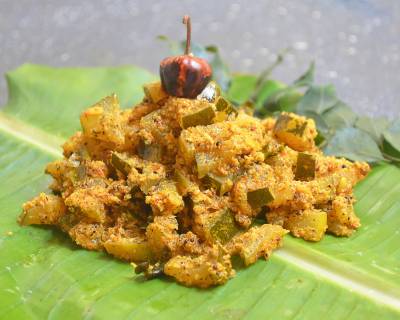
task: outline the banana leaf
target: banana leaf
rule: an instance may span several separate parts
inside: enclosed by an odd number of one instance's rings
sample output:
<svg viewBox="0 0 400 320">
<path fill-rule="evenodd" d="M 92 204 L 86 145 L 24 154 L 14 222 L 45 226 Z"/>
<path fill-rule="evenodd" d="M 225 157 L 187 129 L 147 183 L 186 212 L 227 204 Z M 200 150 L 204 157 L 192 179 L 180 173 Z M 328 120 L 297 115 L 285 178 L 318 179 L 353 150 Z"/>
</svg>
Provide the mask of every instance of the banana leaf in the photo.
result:
<svg viewBox="0 0 400 320">
<path fill-rule="evenodd" d="M 350 238 L 325 237 L 321 242 L 313 244 L 287 236 L 283 248 L 276 251 L 268 261 L 261 260 L 251 267 L 238 271 L 236 277 L 223 286 L 205 290 L 184 287 L 166 278 L 144 281 L 134 274 L 130 265 L 111 258 L 104 253 L 87 251 L 78 247 L 66 236 L 53 228 L 43 227 L 20 227 L 16 222 L 22 203 L 42 191 L 46 191 L 50 180 L 42 173 L 46 163 L 61 156 L 60 143 L 79 128 L 79 112 L 112 92 L 118 93 L 123 107 L 129 107 L 142 98 L 141 84 L 153 80 L 155 76 L 142 69 L 130 66 L 115 68 L 76 68 L 60 69 L 34 65 L 25 65 L 7 74 L 9 101 L 0 114 L 0 319 L 248 319 L 400 319 L 400 168 L 386 164 L 377 165 L 369 176 L 357 186 L 355 192 L 358 199 L 356 210 L 362 221 L 362 227 Z"/>
</svg>

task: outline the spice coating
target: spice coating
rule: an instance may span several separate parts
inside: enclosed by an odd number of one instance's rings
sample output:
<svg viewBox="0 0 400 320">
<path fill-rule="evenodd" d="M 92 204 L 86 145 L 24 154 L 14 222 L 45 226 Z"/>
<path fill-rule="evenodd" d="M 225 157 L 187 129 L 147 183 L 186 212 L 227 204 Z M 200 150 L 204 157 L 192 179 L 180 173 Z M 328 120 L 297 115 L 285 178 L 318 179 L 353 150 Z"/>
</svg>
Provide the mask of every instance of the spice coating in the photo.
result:
<svg viewBox="0 0 400 320">
<path fill-rule="evenodd" d="M 132 108 L 121 110 L 115 94 L 105 98 L 83 112 L 80 119 L 82 128 L 63 144 L 64 158 L 47 164 L 46 172 L 54 178 L 50 187 L 52 194 L 41 194 L 23 205 L 23 211 L 19 219 L 21 225 L 42 224 L 53 225 L 65 232 L 79 245 L 89 250 L 104 251 L 120 259 L 138 264 L 135 270 L 150 278 L 165 274 L 188 286 L 205 287 L 223 284 L 236 274 L 231 259 L 237 255 L 247 267 L 262 257 L 268 258 L 272 252 L 283 244 L 282 239 L 288 232 L 309 241 L 320 241 L 327 232 L 340 236 L 350 236 L 361 224 L 354 211 L 353 186 L 366 176 L 370 168 L 365 162 L 351 162 L 344 159 L 325 156 L 313 143 L 317 133 L 313 120 L 291 113 L 284 113 L 277 119 L 258 119 L 233 106 L 218 108 L 220 97 L 190 99 L 168 96 L 159 82 L 144 87 L 145 96 L 142 102 Z"/>
</svg>

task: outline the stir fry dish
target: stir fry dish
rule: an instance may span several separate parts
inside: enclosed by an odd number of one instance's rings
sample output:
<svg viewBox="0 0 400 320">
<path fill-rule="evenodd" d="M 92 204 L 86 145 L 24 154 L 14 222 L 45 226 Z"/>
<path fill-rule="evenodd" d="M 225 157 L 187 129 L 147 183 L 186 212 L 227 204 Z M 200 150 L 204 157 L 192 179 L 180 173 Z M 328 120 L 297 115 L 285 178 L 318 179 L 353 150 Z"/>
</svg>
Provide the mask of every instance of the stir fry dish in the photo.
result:
<svg viewBox="0 0 400 320">
<path fill-rule="evenodd" d="M 239 256 L 247 267 L 261 257 L 268 257 L 274 249 L 282 245 L 282 238 L 288 232 L 309 241 L 320 241 L 327 231 L 339 236 L 348 236 L 361 225 L 353 209 L 353 186 L 369 172 L 369 165 L 326 156 L 313 144 L 317 133 L 313 120 L 290 113 L 282 113 L 278 119 L 268 118 L 261 120 L 245 113 L 218 94 L 215 83 L 211 82 L 197 99 L 191 99 L 168 96 L 158 81 L 144 86 L 144 101 L 131 109 L 121 110 L 116 95 L 108 96 L 81 114 L 82 131 L 76 133 L 63 144 L 64 158 L 48 164 L 45 171 L 55 179 L 50 187 L 54 194 L 42 194 L 23 205 L 23 212 L 20 218 L 21 225 L 40 224 L 55 225 L 68 234 L 79 245 L 90 250 L 103 250 L 120 259 L 137 263 L 137 271 L 143 271 L 148 278 L 164 273 L 189 286 L 205 287 L 224 283 L 234 275 L 230 257 Z"/>
<path fill-rule="evenodd" d="M 64 158 L 47 164 L 46 171 L 54 179 L 50 187 L 52 194 L 42 193 L 24 204 L 19 221 L 21 225 L 53 225 L 69 235 L 76 244 L 89 250 L 103 251 L 119 259 L 132 262 L 136 271 L 148 278 L 166 275 L 185 285 L 204 288 L 225 283 L 236 274 L 232 260 L 239 260 L 244 267 L 253 264 L 261 257 L 268 258 L 274 250 L 281 246 L 283 237 L 288 233 L 308 241 L 320 241 L 327 232 L 337 236 L 350 236 L 361 224 L 354 212 L 353 186 L 366 176 L 370 169 L 368 164 L 325 155 L 314 145 L 317 131 L 313 120 L 291 113 L 283 113 L 276 118 L 259 119 L 249 114 L 248 108 L 234 105 L 222 95 L 216 83 L 210 80 L 210 69 L 204 62 L 187 54 L 165 59 L 161 65 L 161 81 L 144 85 L 144 100 L 133 108 L 121 109 L 116 94 L 106 97 L 82 113 L 80 119 L 82 129 L 69 138 L 63 146 Z"/>
</svg>

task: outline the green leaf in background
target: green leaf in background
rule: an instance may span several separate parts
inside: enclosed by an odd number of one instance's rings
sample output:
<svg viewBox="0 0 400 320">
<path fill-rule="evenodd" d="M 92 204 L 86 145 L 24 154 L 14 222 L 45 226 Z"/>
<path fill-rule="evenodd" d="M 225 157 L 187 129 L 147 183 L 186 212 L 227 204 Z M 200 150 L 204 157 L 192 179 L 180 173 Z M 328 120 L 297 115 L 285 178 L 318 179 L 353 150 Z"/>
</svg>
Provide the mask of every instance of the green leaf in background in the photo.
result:
<svg viewBox="0 0 400 320">
<path fill-rule="evenodd" d="M 260 117 L 264 117 L 270 113 L 280 111 L 280 112 L 284 111 L 289 112 L 295 112 L 297 104 L 301 100 L 303 96 L 301 92 L 300 92 L 295 88 L 291 87 L 287 87 L 279 90 L 270 95 L 265 101 L 262 108 L 257 113 Z"/>
<path fill-rule="evenodd" d="M 392 146 L 392 145 L 385 140 L 384 140 L 381 147 L 383 155 L 387 160 L 391 161 L 396 164 L 400 164 L 400 151 Z"/>
<path fill-rule="evenodd" d="M 400 152 L 400 118 L 392 123 L 391 124 L 383 133 L 383 136 L 386 142 L 390 144 L 393 148 Z"/>
<path fill-rule="evenodd" d="M 275 252 L 268 262 L 260 261 L 249 268 L 239 271 L 236 277 L 223 286 L 205 290 L 186 288 L 164 278 L 145 282 L 134 274 L 130 265 L 111 258 L 100 252 L 91 252 L 73 245 L 70 239 L 54 229 L 41 227 L 20 227 L 16 222 L 22 203 L 45 189 L 51 180 L 42 173 L 46 163 L 61 156 L 59 143 L 79 127 L 78 115 L 85 108 L 111 92 L 118 92 L 125 107 L 142 98 L 141 85 L 155 77 L 140 68 L 73 68 L 59 69 L 30 65 L 26 65 L 8 74 L 11 98 L 4 112 L 0 112 L 0 235 L 0 319 L 202 319 L 317 319 L 396 319 L 400 318 L 400 231 L 399 167 L 386 164 L 377 165 L 368 177 L 356 187 L 356 211 L 364 225 L 351 237 L 342 239 L 327 235 L 323 241 L 313 244 L 287 236 L 284 246 Z"/>
<path fill-rule="evenodd" d="M 227 93 L 227 98 L 232 101 L 239 105 L 245 102 L 250 96 L 254 90 L 257 81 L 257 77 L 253 75 L 245 74 L 238 74 L 233 77 L 230 88 Z"/>
<path fill-rule="evenodd" d="M 72 131 L 79 129 L 80 125 L 78 120 L 81 111 L 99 100 L 103 97 L 116 92 L 123 107 L 131 106 L 140 101 L 142 94 L 142 83 L 153 81 L 156 77 L 143 69 L 131 66 L 126 66 L 110 68 L 97 68 L 87 69 L 75 68 L 61 69 L 29 64 L 25 64 L 16 71 L 9 72 L 6 77 L 9 89 L 9 100 L 3 111 L 7 114 L 12 114 L 15 118 L 30 124 L 39 126 L 45 131 L 57 136 L 68 137 Z M 86 90 L 80 95 L 68 95 L 64 92 L 80 92 Z M 40 112 L 45 108 L 46 112 Z"/>
<path fill-rule="evenodd" d="M 307 86 L 311 86 L 314 82 L 315 67 L 315 63 L 313 60 L 310 65 L 307 71 L 297 79 L 293 82 L 293 86 L 298 87 Z"/>
<path fill-rule="evenodd" d="M 364 116 L 362 116 L 357 119 L 355 123 L 355 127 L 360 129 L 366 132 L 379 144 L 381 144 L 383 137 L 383 133 L 389 125 L 388 119 L 384 118 L 372 118 Z"/>
<path fill-rule="evenodd" d="M 326 111 L 333 107 L 338 101 L 336 94 L 335 88 L 331 85 L 325 86 L 314 86 L 308 89 L 304 95 L 304 96 L 300 101 L 297 106 L 297 112 L 304 114 L 308 111 L 314 112 L 318 114 L 321 114 Z"/>
<path fill-rule="evenodd" d="M 353 125 L 357 119 L 357 115 L 354 113 L 350 107 L 341 101 L 338 101 L 332 108 L 324 112 L 322 116 L 326 123 L 329 123 L 329 126 L 335 128 L 333 129 L 337 129 L 354 126 Z"/>
<path fill-rule="evenodd" d="M 247 101 L 254 91 L 257 83 L 257 78 L 252 75 L 238 74 L 233 76 L 232 82 L 226 95 L 228 99 L 239 105 Z M 272 80 L 266 80 L 262 85 L 259 91 L 255 104 L 257 109 L 262 106 L 262 102 L 269 98 L 269 97 L 287 86 L 280 81 Z"/>
<path fill-rule="evenodd" d="M 347 154 L 361 161 L 369 161 L 373 163 L 380 159 L 400 164 L 400 144 L 399 140 L 400 124 L 394 123 L 390 129 L 386 130 L 389 124 L 387 120 L 383 118 L 374 119 L 356 115 L 351 108 L 337 97 L 335 89 L 332 85 L 322 86 L 314 85 L 315 62 L 311 63 L 307 71 L 298 78 L 289 86 L 281 85 L 276 81 L 269 79 L 273 70 L 282 63 L 286 51 L 280 54 L 275 62 L 260 73 L 258 77 L 251 75 L 241 75 L 235 76 L 227 97 L 238 104 L 249 102 L 254 106 L 254 115 L 261 118 L 269 116 L 275 117 L 279 112 L 294 112 L 314 119 L 317 128 L 318 134 L 315 140 L 316 145 L 323 149 L 325 148 L 334 155 L 343 156 Z M 354 132 L 361 130 L 376 142 L 374 146 L 368 138 L 369 143 L 358 145 L 354 152 L 343 152 L 344 149 L 353 150 L 352 140 L 341 139 L 343 131 L 336 134 L 336 130 L 345 128 L 354 129 L 343 132 Z M 371 149 L 379 149 L 380 157 L 371 157 Z M 298 90 L 303 87 L 308 88 L 304 95 Z M 338 148 L 337 141 L 344 144 Z M 383 138 L 384 132 L 387 138 Z"/>
<path fill-rule="evenodd" d="M 384 160 L 384 159 L 375 141 L 365 132 L 361 130 L 354 128 L 348 127 L 350 128 L 344 128 L 337 131 L 330 141 L 329 145 L 324 150 L 326 154 L 344 157 L 355 161 L 359 161 L 378 162 Z"/>
</svg>

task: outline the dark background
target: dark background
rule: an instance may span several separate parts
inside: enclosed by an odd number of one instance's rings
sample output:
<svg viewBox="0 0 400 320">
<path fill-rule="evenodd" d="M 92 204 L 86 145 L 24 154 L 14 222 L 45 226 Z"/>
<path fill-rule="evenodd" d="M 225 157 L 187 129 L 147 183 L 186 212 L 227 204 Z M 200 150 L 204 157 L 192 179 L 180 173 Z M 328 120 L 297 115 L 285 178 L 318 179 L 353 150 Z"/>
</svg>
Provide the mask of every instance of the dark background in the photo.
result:
<svg viewBox="0 0 400 320">
<path fill-rule="evenodd" d="M 175 39 L 183 39 L 186 33 L 180 19 L 185 14 L 190 14 L 193 22 L 193 39 L 203 45 L 216 44 L 233 70 L 240 72 L 258 72 L 276 58 L 276 53 L 290 45 L 295 49 L 288 56 L 284 65 L 274 72 L 277 78 L 286 81 L 293 80 L 306 68 L 311 60 L 315 58 L 317 65 L 317 82 L 335 84 L 340 97 L 361 113 L 399 117 L 400 110 L 400 0 L 385 0 L 319 1 L 315 0 L 263 1 L 172 0 L 164 1 L 116 1 L 96 0 L 88 1 L 74 0 L 68 1 L 0 0 L 0 70 L 2 74 L 26 62 L 45 64 L 56 66 L 94 66 L 136 64 L 157 73 L 159 61 L 169 53 L 166 44 L 155 39 L 157 35 L 163 34 Z M 5 103 L 7 95 L 4 78 L 0 82 L 0 106 Z"/>
</svg>

